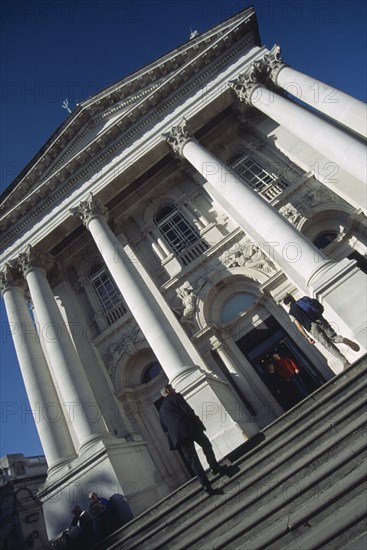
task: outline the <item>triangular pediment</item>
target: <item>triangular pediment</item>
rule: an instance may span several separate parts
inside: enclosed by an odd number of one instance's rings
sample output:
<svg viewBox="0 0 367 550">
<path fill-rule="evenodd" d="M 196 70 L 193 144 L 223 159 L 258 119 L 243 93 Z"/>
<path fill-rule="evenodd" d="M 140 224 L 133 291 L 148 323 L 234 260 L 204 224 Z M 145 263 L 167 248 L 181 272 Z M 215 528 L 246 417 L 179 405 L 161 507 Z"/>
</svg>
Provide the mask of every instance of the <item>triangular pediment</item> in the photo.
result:
<svg viewBox="0 0 367 550">
<path fill-rule="evenodd" d="M 239 40 L 251 32 L 253 44 L 259 44 L 257 23 L 253 8 L 249 8 L 232 18 L 184 44 L 92 97 L 80 103 L 29 164 L 3 194 L 0 209 L 0 222 L 6 226 L 32 207 L 47 194 L 77 171 L 89 159 L 95 159 L 104 147 L 148 112 L 154 110 L 154 106 L 194 75 L 199 72 Z"/>
<path fill-rule="evenodd" d="M 143 98 L 154 91 L 164 78 L 163 77 L 155 83 L 147 86 L 125 98 L 99 111 L 87 121 L 75 137 L 70 140 L 60 154 L 43 174 L 44 177 L 48 177 L 56 171 L 63 165 L 87 150 L 91 145 L 94 142 L 105 133 L 128 113 L 134 105 L 135 105 Z"/>
</svg>

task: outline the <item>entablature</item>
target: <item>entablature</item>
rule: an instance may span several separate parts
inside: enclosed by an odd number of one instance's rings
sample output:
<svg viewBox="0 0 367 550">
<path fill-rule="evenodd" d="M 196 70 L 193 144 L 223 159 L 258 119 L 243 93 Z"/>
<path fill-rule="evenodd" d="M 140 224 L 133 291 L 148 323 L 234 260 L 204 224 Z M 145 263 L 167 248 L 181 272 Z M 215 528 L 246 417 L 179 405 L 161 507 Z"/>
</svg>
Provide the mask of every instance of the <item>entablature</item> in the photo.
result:
<svg viewBox="0 0 367 550">
<path fill-rule="evenodd" d="M 96 142 L 100 148 L 99 156 L 84 161 L 80 155 L 75 161 L 75 166 L 71 161 L 63 166 L 63 171 L 51 176 L 35 189 L 29 192 L 26 198 L 7 213 L 0 222 L 4 229 L 9 228 L 4 232 L 3 247 L 20 235 L 33 220 L 32 232 L 39 222 L 43 227 L 52 208 L 58 209 L 59 224 L 68 214 L 67 204 L 71 204 L 75 198 L 88 189 L 96 195 L 102 193 L 110 200 L 119 191 L 136 179 L 145 170 L 169 155 L 169 150 L 162 140 L 162 134 L 175 123 L 180 107 L 187 114 L 193 131 L 197 131 L 228 106 L 228 102 L 222 99 L 224 93 L 231 94 L 230 90 L 223 85 L 234 71 L 243 70 L 243 64 L 249 64 L 263 55 L 266 49 L 259 48 L 251 49 L 251 40 L 236 44 L 232 51 L 179 88 L 176 93 L 134 124 L 121 136 L 116 139 L 111 131 L 105 137 L 107 144 L 102 145 L 100 137 Z M 209 100 L 204 97 L 203 84 L 210 82 L 213 78 L 217 80 L 214 89 L 205 90 Z M 39 191 L 42 187 L 47 190 L 40 199 Z M 49 229 L 55 226 L 56 218 L 52 216 L 52 222 Z M 62 213 L 58 208 L 61 203 L 64 207 Z M 108 185 L 114 181 L 114 186 Z M 109 138 L 113 143 L 108 143 Z"/>
<path fill-rule="evenodd" d="M 221 56 L 224 51 L 231 48 L 233 43 L 240 42 L 246 35 L 255 46 L 259 43 L 258 31 L 254 10 L 249 8 L 243 12 L 159 59 L 79 105 L 66 122 L 59 128 L 11 186 L 12 190 L 4 192 L 4 201 L 0 209 L 6 213 L 15 207 L 19 200 L 33 188 L 44 184 L 49 185 L 49 180 L 56 176 L 57 180 L 63 182 L 66 176 L 60 172 L 74 172 L 75 164 L 79 164 L 96 155 L 99 150 L 103 149 L 140 118 L 144 116 L 162 100 L 184 83 L 204 66 L 210 64 L 212 60 Z M 65 164 L 60 160 L 65 159 L 65 148 L 76 138 L 77 134 L 84 131 L 93 118 L 97 121 L 104 111 L 111 113 L 118 105 L 125 109 L 124 116 L 95 139 L 88 147 L 83 149 L 81 158 L 76 154 Z M 54 173 L 52 167 L 57 168 Z M 132 107 L 128 109 L 131 101 Z"/>
</svg>

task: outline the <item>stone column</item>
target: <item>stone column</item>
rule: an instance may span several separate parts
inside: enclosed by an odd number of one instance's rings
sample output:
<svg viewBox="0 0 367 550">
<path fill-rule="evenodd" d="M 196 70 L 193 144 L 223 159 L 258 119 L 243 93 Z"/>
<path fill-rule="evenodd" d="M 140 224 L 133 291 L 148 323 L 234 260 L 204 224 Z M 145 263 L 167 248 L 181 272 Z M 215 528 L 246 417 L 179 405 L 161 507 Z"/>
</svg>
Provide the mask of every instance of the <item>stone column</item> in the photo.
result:
<svg viewBox="0 0 367 550">
<path fill-rule="evenodd" d="M 210 184 L 208 191 L 227 211 L 253 240 L 257 243 L 270 259 L 276 261 L 278 265 L 297 285 L 306 290 L 310 279 L 319 271 L 327 269 L 333 262 L 327 259 L 282 216 L 250 188 L 243 183 L 218 159 L 187 134 L 185 120 L 180 125 L 173 128 L 171 132 L 163 136 L 174 150 L 188 160 Z"/>
<path fill-rule="evenodd" d="M 79 216 L 90 232 L 129 309 L 140 327 L 144 335 L 169 379 L 173 381 L 182 375 L 189 369 L 195 368 L 192 359 L 188 350 L 195 354 L 199 365 L 202 366 L 202 362 L 172 311 L 156 288 L 149 275 L 131 251 L 127 252 L 128 248 L 126 243 L 121 243 L 109 227 L 105 216 L 106 210 L 90 195 L 87 200 L 80 203 L 79 207 L 73 210 L 73 214 Z"/>
<path fill-rule="evenodd" d="M 20 281 L 12 269 L 8 266 L 5 271 L 0 274 L 0 284 L 13 340 L 22 375 L 37 429 L 47 462 L 49 475 L 54 473 L 59 468 L 73 460 L 76 456 L 75 451 L 59 399 L 45 358 L 40 343 L 39 338 L 24 297 L 24 281 Z"/>
<path fill-rule="evenodd" d="M 19 254 L 19 262 L 26 278 L 38 321 L 40 325 L 40 336 L 50 359 L 55 380 L 58 386 L 80 445 L 80 452 L 82 452 L 97 441 L 109 436 L 102 419 L 87 377 L 55 300 L 53 293 L 46 277 L 45 269 L 41 267 L 47 260 L 29 246 L 25 253 Z"/>
<path fill-rule="evenodd" d="M 367 111 L 367 107 L 365 103 L 341 91 L 334 87 L 302 73 L 286 65 L 280 58 L 280 46 L 274 46 L 270 52 L 264 56 L 263 60 L 256 63 L 260 70 L 266 72 L 275 84 L 305 103 L 336 121 L 351 130 L 366 138 Z"/>
<path fill-rule="evenodd" d="M 120 242 L 109 227 L 105 216 L 106 210 L 90 195 L 87 200 L 80 203 L 79 207 L 72 210 L 73 214 L 80 217 L 90 232 L 99 250 L 127 305 L 170 381 L 177 391 L 181 391 L 193 408 L 206 424 L 208 437 L 212 440 L 218 458 L 224 456 L 247 439 L 247 428 L 246 413 L 241 403 L 237 402 L 226 383 L 212 376 L 205 364 L 179 322 L 147 272 L 126 243 Z"/>
<path fill-rule="evenodd" d="M 188 135 L 184 119 L 181 125 L 172 128 L 171 132 L 163 135 L 174 151 L 188 160 L 204 178 L 203 184 L 208 192 L 261 248 L 284 272 L 296 285 L 306 293 L 325 300 L 335 313 L 339 327 L 343 327 L 343 333 L 347 336 L 353 335 L 366 350 L 366 316 L 365 312 L 366 294 L 365 276 L 356 266 L 356 262 L 345 259 L 337 263 L 327 259 L 320 251 L 275 210 L 249 187 L 243 183 L 226 166 Z"/>
<path fill-rule="evenodd" d="M 74 290 L 68 282 L 63 281 L 54 288 L 56 299 L 61 314 L 68 325 L 70 334 L 81 362 L 88 373 L 88 376 L 95 400 L 98 404 L 98 409 L 91 410 L 91 415 L 96 412 L 98 414 L 102 414 L 107 427 L 110 432 L 116 435 L 126 436 L 128 431 L 121 416 L 110 379 L 104 365 L 99 362 L 91 342 L 88 327 L 88 321 L 84 310 Z"/>
<path fill-rule="evenodd" d="M 216 336 L 211 336 L 210 341 L 212 350 L 218 354 L 219 359 L 227 370 L 227 374 L 241 393 L 248 413 L 248 422 L 247 433 L 253 435 L 260 429 L 275 419 L 277 415 L 282 414 L 283 410 L 279 407 L 266 388 L 264 388 L 268 398 L 271 397 L 271 413 L 269 416 L 268 405 L 267 401 L 261 402 L 258 395 L 254 391 L 248 383 L 243 375 L 234 364 L 223 344 Z M 267 423 L 262 422 L 262 417 L 266 417 Z"/>
<path fill-rule="evenodd" d="M 208 226 L 210 222 L 209 221 L 206 217 L 196 205 L 193 201 L 194 201 L 194 199 L 192 200 L 187 200 L 186 203 L 190 209 L 193 213 L 193 214 L 201 225 L 200 229 L 203 229 Z"/>
<path fill-rule="evenodd" d="M 148 241 L 153 250 L 159 259 L 162 261 L 167 257 L 161 248 L 154 239 L 151 233 L 147 231 L 146 236 Z"/>
<path fill-rule="evenodd" d="M 259 110 L 288 130 L 297 137 L 327 158 L 335 162 L 340 169 L 344 170 L 366 185 L 366 149 L 365 145 L 352 136 L 318 117 L 318 116 L 274 92 L 259 83 L 255 66 L 249 74 L 240 74 L 236 80 L 229 83 L 241 101 L 245 102 Z"/>
<path fill-rule="evenodd" d="M 195 215 L 190 204 L 187 200 L 185 205 L 185 203 L 180 206 L 181 211 L 185 213 L 187 219 L 195 225 L 200 232 L 205 226 Z"/>
<path fill-rule="evenodd" d="M 166 244 L 162 238 L 159 232 L 155 227 L 152 231 L 152 234 L 158 245 L 161 248 L 165 255 L 165 257 L 168 257 L 172 255 L 172 252 Z"/>
</svg>

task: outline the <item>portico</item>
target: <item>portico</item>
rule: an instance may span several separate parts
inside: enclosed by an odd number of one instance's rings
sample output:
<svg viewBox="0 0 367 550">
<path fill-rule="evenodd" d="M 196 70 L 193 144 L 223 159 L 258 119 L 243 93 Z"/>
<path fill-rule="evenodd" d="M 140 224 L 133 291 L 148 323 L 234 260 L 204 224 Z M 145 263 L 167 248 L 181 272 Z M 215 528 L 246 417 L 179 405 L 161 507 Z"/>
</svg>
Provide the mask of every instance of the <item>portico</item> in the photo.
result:
<svg viewBox="0 0 367 550">
<path fill-rule="evenodd" d="M 45 412 L 37 426 L 49 467 L 48 480 L 40 494 L 51 537 L 64 528 L 65 512 L 76 502 L 86 506 L 88 491 L 123 494 L 136 516 L 189 478 L 184 464 L 178 454 L 170 454 L 159 424 L 159 385 L 167 380 L 182 393 L 203 420 L 218 458 L 224 458 L 285 411 L 286 406 L 269 382 L 266 367 L 272 353 L 280 350 L 300 363 L 311 392 L 342 369 L 321 349 L 300 340 L 281 304 L 285 293 L 314 295 L 323 301 L 328 318 L 361 344 L 361 353 L 349 356 L 350 363 L 365 352 L 365 280 L 363 258 L 366 248 L 362 233 L 365 222 L 365 148 L 362 138 L 362 103 L 338 92 L 340 110 L 326 100 L 334 91 L 280 62 L 277 49 L 269 50 L 259 43 L 255 12 L 249 8 L 83 103 L 71 114 L 69 123 L 60 129 L 3 198 L 0 222 L 2 230 L 1 288 L 17 356 L 32 408 L 37 402 Z M 285 97 L 294 81 L 306 107 Z M 338 181 L 327 178 L 327 163 L 338 164 Z M 313 174 L 315 162 L 326 168 Z M 50 519 L 56 515 L 61 520 L 56 526 Z M 340 219 L 340 228 L 329 222 Z M 228 162 L 235 155 L 237 165 Z"/>
</svg>

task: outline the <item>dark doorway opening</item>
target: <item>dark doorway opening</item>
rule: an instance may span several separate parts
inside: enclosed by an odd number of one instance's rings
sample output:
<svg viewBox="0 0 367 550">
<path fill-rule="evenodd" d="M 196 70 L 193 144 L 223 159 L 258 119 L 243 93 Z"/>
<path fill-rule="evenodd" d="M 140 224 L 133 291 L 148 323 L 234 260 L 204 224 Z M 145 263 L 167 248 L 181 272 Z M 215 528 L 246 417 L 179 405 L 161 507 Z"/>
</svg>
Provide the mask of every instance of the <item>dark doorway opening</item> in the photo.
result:
<svg viewBox="0 0 367 550">
<path fill-rule="evenodd" d="M 287 381 L 276 373 L 272 372 L 268 365 L 273 362 L 272 355 L 276 353 L 283 357 L 291 358 L 296 364 L 299 369 L 299 375 L 308 392 L 311 393 L 323 384 L 326 380 L 316 367 L 311 363 L 301 350 L 276 320 L 274 317 L 270 316 L 259 325 L 236 342 L 237 345 L 283 409 L 287 410 L 304 398 L 296 387 L 291 381 Z"/>
</svg>

